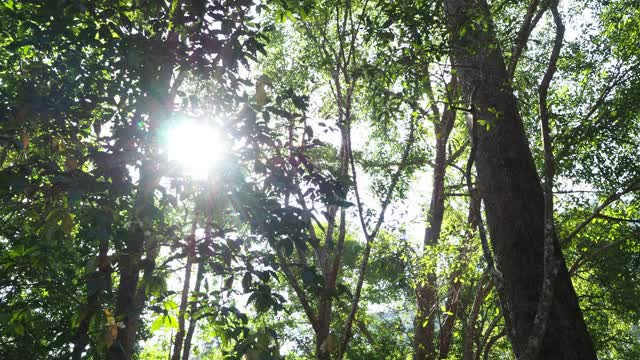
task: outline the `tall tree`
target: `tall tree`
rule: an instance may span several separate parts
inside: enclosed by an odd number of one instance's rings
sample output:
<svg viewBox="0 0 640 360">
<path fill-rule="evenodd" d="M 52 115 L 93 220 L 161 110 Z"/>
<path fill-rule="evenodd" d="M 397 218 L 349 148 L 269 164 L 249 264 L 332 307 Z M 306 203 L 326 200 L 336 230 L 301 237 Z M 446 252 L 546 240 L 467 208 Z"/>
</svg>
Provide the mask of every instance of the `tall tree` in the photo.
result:
<svg viewBox="0 0 640 360">
<path fill-rule="evenodd" d="M 557 276 L 553 279 L 545 275 L 552 264 L 545 263 L 545 208 L 544 197 L 513 92 L 502 52 L 495 35 L 493 21 L 486 1 L 447 0 L 446 10 L 452 42 L 452 63 L 458 74 L 465 98 L 472 107 L 474 145 L 477 149 L 475 157 L 479 187 L 485 206 L 496 266 L 494 275 L 514 352 L 517 358 L 554 359 L 595 359 L 596 355 L 573 288 L 557 239 L 552 239 L 554 262 L 559 262 Z M 543 291 L 550 287 L 552 292 L 551 307 L 539 354 L 530 354 L 527 349 L 537 321 L 538 304 L 545 298 Z"/>
</svg>

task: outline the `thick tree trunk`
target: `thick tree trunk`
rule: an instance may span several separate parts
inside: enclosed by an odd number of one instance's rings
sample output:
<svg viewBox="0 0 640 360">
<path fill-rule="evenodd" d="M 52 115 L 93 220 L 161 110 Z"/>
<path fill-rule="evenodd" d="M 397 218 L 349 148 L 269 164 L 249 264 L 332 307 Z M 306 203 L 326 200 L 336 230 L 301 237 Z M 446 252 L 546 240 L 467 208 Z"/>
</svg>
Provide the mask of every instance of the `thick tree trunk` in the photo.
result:
<svg viewBox="0 0 640 360">
<path fill-rule="evenodd" d="M 331 357 L 331 353 L 329 349 L 329 335 L 330 329 L 328 325 L 319 328 L 319 330 L 316 334 L 316 358 L 319 360 L 329 360 Z"/>
<path fill-rule="evenodd" d="M 476 160 L 477 180 L 485 205 L 497 270 L 502 274 L 504 288 L 500 292 L 500 299 L 510 323 L 512 345 L 516 356 L 520 357 L 527 346 L 542 288 L 544 235 L 544 205 L 543 194 L 509 80 L 503 58 L 494 35 L 488 7 L 484 0 L 446 0 L 446 8 L 449 28 L 452 38 L 452 62 L 463 88 L 463 93 L 472 106 L 474 119 L 480 127 L 478 131 Z M 554 295 L 548 326 L 538 359 L 596 359 L 595 352 L 578 304 L 577 298 L 569 277 L 557 240 L 554 244 L 556 257 L 562 261 L 554 286 Z"/>
</svg>

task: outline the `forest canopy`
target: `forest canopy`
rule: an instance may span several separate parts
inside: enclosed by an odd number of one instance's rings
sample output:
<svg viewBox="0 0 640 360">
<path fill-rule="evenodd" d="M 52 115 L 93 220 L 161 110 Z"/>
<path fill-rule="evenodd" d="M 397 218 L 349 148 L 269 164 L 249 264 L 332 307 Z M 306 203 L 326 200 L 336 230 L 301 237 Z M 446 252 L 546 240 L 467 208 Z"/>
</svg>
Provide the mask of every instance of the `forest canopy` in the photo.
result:
<svg viewBox="0 0 640 360">
<path fill-rule="evenodd" d="M 640 98 L 640 3 L 636 0 L 325 0 L 0 0 L 0 359 L 321 359 L 464 359 L 576 359 L 640 359 Z"/>
</svg>

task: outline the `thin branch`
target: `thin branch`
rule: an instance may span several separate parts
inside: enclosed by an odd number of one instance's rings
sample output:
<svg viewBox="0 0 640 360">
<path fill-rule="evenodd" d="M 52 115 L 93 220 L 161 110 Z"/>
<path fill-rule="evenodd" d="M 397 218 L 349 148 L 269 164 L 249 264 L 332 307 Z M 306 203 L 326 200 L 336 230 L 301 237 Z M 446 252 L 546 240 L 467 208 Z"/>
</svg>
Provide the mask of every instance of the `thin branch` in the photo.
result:
<svg viewBox="0 0 640 360">
<path fill-rule="evenodd" d="M 336 247 L 333 264 L 332 265 L 330 276 L 327 282 L 328 288 L 333 289 L 336 283 L 339 271 L 344 248 L 344 244 L 346 236 L 346 211 L 343 207 L 340 214 L 340 224 L 339 228 L 338 241 Z"/>
<path fill-rule="evenodd" d="M 358 328 L 363 335 L 367 340 L 372 348 L 377 351 L 377 345 L 375 341 L 375 339 L 367 328 L 365 323 L 363 321 L 359 320 L 357 321 L 356 321 Z"/>
<path fill-rule="evenodd" d="M 355 31 L 353 31 L 350 43 L 349 48 L 348 54 L 346 60 L 346 64 L 349 64 L 351 60 L 351 57 L 354 56 L 355 50 L 355 42 L 358 32 L 359 34 L 360 27 L 364 18 L 364 15 L 368 5 L 369 0 L 365 0 L 358 21 Z"/>
<path fill-rule="evenodd" d="M 555 168 L 551 140 L 549 118 L 549 109 L 547 103 L 547 96 L 549 87 L 554 74 L 562 46 L 565 28 L 558 10 L 558 1 L 555 0 L 551 6 L 552 13 L 556 27 L 555 39 L 548 66 L 538 89 L 539 97 L 539 107 L 544 153 L 544 225 L 543 276 L 541 293 L 533 323 L 533 327 L 521 359 L 537 359 L 546 332 L 553 299 L 553 289 L 559 266 L 559 260 L 555 255 L 555 242 L 556 238 L 554 225 L 553 182 Z"/>
<path fill-rule="evenodd" d="M 290 269 L 287 263 L 285 258 L 280 249 L 276 249 L 276 254 L 286 278 L 296 294 L 300 302 L 307 317 L 313 328 L 317 331 L 318 324 L 317 319 L 313 311 L 304 291 L 298 283 L 296 279 Z"/>
<path fill-rule="evenodd" d="M 569 273 L 569 277 L 573 276 L 580 267 L 585 263 L 600 253 L 606 250 L 623 242 L 626 239 L 622 239 L 617 241 L 606 244 L 589 253 L 585 253 L 575 261 L 574 265 L 570 268 Z"/>
<path fill-rule="evenodd" d="M 475 358 L 477 360 L 479 360 L 482 353 L 482 351 L 488 343 L 490 337 L 494 329 L 498 324 L 502 317 L 502 314 L 500 313 L 491 321 L 484 335 L 480 341 L 480 344 L 477 350 Z"/>
<path fill-rule="evenodd" d="M 640 179 L 637 179 L 633 181 L 632 180 L 631 184 L 619 192 L 612 194 L 600 205 L 593 211 L 591 215 L 584 220 L 566 237 L 562 241 L 562 245 L 566 245 L 586 227 L 593 220 L 597 217 L 600 216 L 600 212 L 615 201 L 619 200 L 622 196 L 634 191 L 640 190 Z"/>
<path fill-rule="evenodd" d="M 536 14 L 540 1 L 538 0 L 531 0 L 528 7 L 525 17 L 518 33 L 516 43 L 513 50 L 512 55 L 508 69 L 508 75 L 510 79 L 513 78 L 513 75 L 520 57 L 528 41 L 530 35 L 548 6 L 549 0 L 542 4 L 542 8 Z"/>
<path fill-rule="evenodd" d="M 613 89 L 622 83 L 627 80 L 626 75 L 631 72 L 632 68 L 629 68 L 621 74 L 612 82 L 607 86 L 604 89 L 596 101 L 590 108 L 588 112 L 584 115 L 579 123 L 582 124 L 588 120 L 605 102 L 607 97 Z"/>
<path fill-rule="evenodd" d="M 500 333 L 490 339 L 486 346 L 484 350 L 483 360 L 488 360 L 489 358 L 488 357 L 491 349 L 496 342 L 507 334 L 506 330 L 503 329 Z"/>
<path fill-rule="evenodd" d="M 476 322 L 481 306 L 489 292 L 492 282 L 489 282 L 489 271 L 484 271 L 478 281 L 472 306 L 468 321 L 467 322 L 464 334 L 463 347 L 463 360 L 473 360 L 473 342 L 476 324 Z"/>
<path fill-rule="evenodd" d="M 380 212 L 374 229 L 369 234 L 364 216 L 362 203 L 358 189 L 355 162 L 352 153 L 350 137 L 350 131 L 348 134 L 348 149 L 355 195 L 358 209 L 358 213 L 362 229 L 365 235 L 366 243 L 362 260 L 359 271 L 359 275 L 357 283 L 351 310 L 346 322 L 344 334 L 339 349 L 337 359 L 341 360 L 344 355 L 351 336 L 352 327 L 358 307 L 365 275 L 367 270 L 368 260 L 371 250 L 371 245 L 377 234 L 384 220 L 384 216 L 396 186 L 405 167 L 405 165 L 415 141 L 415 128 L 416 124 L 412 120 L 409 134 L 402 157 L 401 164 L 393 175 L 385 197 L 382 203 Z"/>
<path fill-rule="evenodd" d="M 465 141 L 463 144 L 450 155 L 446 162 L 446 165 L 449 166 L 455 162 L 464 152 L 468 146 L 469 145 L 469 141 Z"/>
<path fill-rule="evenodd" d="M 630 219 L 617 217 L 606 215 L 600 214 L 595 217 L 599 218 L 613 221 L 622 222 L 640 223 L 640 219 Z"/>
</svg>

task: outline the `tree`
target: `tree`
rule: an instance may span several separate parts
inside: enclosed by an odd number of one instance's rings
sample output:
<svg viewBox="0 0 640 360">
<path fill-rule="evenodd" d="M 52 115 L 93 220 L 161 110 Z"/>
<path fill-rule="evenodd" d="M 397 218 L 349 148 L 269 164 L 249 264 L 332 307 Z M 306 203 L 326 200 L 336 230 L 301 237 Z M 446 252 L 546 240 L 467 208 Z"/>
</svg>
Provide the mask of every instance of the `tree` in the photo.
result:
<svg viewBox="0 0 640 360">
<path fill-rule="evenodd" d="M 636 0 L 519 3 L 470 0 L 388 1 L 63 1 L 0 1 L 0 358 L 68 359 L 184 359 L 394 359 L 591 358 L 622 359 L 638 357 L 639 286 L 640 160 L 640 119 L 636 104 L 640 101 L 639 7 Z"/>
<path fill-rule="evenodd" d="M 571 358 L 596 359 L 595 352 L 585 323 L 551 222 L 553 208 L 546 205 L 510 83 L 510 76 L 494 34 L 492 21 L 488 6 L 485 2 L 448 1 L 447 8 L 450 30 L 454 39 L 452 46 L 452 60 L 463 85 L 463 92 L 472 107 L 474 144 L 477 148 L 476 157 L 477 177 L 487 213 L 487 218 L 496 260 L 496 268 L 492 269 L 508 331 L 517 358 L 536 358 L 562 359 Z M 530 19 L 525 19 L 523 38 L 515 46 L 521 47 L 528 36 Z M 550 178 L 545 176 L 547 198 L 552 196 Z M 547 112 L 546 94 L 541 94 L 541 112 Z M 551 4 L 554 17 L 558 18 L 557 4 Z M 516 49 L 512 62 L 516 64 L 519 54 Z M 536 12 L 537 3 L 533 3 L 535 8 L 529 14 Z M 537 331 L 538 326 L 547 331 Z M 562 23 L 557 21 L 558 26 L 562 29 Z"/>
</svg>

